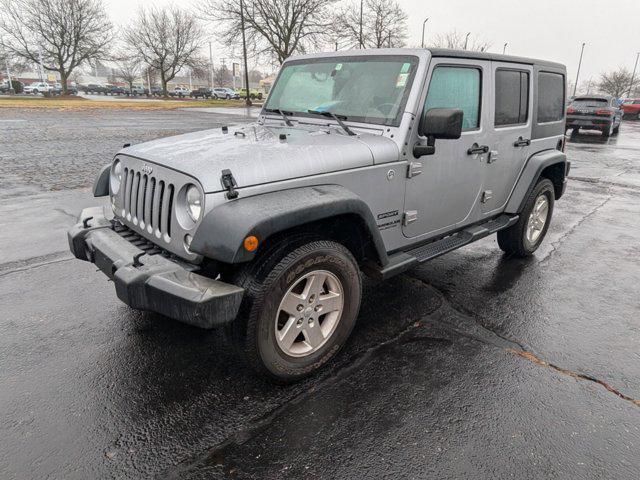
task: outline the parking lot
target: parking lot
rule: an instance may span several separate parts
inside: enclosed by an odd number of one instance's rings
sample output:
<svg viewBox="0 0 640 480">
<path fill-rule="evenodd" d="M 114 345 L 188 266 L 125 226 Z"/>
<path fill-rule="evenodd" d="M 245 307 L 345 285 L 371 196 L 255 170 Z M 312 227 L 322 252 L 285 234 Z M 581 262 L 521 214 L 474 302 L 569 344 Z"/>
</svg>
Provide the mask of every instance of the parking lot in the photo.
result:
<svg viewBox="0 0 640 480">
<path fill-rule="evenodd" d="M 571 137 L 567 150 L 572 166 L 567 194 L 557 203 L 548 237 L 532 259 L 514 260 L 501 254 L 494 235 L 384 283 L 366 280 L 362 309 L 350 341 L 329 368 L 299 384 L 282 388 L 257 379 L 233 358 L 215 331 L 203 331 L 151 314 L 135 312 L 117 300 L 112 284 L 89 263 L 76 261 L 67 250 L 66 231 L 82 208 L 96 203 L 89 190 L 95 174 L 124 143 L 138 143 L 153 138 L 248 121 L 243 113 L 188 110 L 146 111 L 122 110 L 52 111 L 0 109 L 1 148 L 0 153 L 0 412 L 0 479 L 191 478 L 293 479 L 308 478 L 638 478 L 640 437 L 640 122 L 625 122 L 619 135 L 606 140 L 591 132 Z"/>
</svg>

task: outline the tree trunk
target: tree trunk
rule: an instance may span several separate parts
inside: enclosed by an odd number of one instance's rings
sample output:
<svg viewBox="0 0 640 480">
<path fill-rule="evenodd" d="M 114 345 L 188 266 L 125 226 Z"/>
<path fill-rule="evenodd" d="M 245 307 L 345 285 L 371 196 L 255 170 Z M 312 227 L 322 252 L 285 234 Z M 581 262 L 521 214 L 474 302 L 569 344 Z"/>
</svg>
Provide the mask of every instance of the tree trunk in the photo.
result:
<svg viewBox="0 0 640 480">
<path fill-rule="evenodd" d="M 167 85 L 167 80 L 163 71 L 161 70 L 160 74 L 161 76 L 161 81 L 163 93 L 164 98 L 168 98 Z"/>
<path fill-rule="evenodd" d="M 68 94 L 67 81 L 69 74 L 70 73 L 63 69 L 62 68 L 59 72 L 60 74 L 62 91 L 61 95 L 63 96 L 67 96 Z"/>
</svg>

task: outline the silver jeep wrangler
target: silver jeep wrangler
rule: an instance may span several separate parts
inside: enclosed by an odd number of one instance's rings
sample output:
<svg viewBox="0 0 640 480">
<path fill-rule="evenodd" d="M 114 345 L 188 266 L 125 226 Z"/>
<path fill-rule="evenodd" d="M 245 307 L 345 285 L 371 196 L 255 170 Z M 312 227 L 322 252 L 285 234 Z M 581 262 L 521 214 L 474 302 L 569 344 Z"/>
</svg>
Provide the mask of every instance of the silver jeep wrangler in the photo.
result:
<svg viewBox="0 0 640 480">
<path fill-rule="evenodd" d="M 564 193 L 569 166 L 564 153 L 566 67 L 555 63 L 501 55 L 433 49 L 394 49 L 339 52 L 300 56 L 287 60 L 255 124 L 197 132 L 124 147 L 97 176 L 94 196 L 109 196 L 110 207 L 85 209 L 68 235 L 71 250 L 77 258 L 95 263 L 114 283 L 118 297 L 132 308 L 151 311 L 203 328 L 219 328 L 258 371 L 280 382 L 298 380 L 325 365 L 344 344 L 354 326 L 361 301 L 361 271 L 382 280 L 496 232 L 500 248 L 512 256 L 530 256 L 545 238 L 555 202 Z"/>
</svg>

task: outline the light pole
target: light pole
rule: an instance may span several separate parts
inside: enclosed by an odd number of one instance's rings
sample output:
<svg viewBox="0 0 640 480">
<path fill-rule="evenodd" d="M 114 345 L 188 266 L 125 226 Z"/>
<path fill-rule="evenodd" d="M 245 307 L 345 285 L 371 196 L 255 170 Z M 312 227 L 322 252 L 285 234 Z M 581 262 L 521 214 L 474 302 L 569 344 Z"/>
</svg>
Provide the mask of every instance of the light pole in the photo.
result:
<svg viewBox="0 0 640 480">
<path fill-rule="evenodd" d="M 632 75 L 628 93 L 627 97 L 631 97 L 631 91 L 632 91 L 635 78 L 636 71 L 638 63 L 638 59 L 640 58 L 640 52 L 637 53 L 637 54 L 635 63 Z"/>
<path fill-rule="evenodd" d="M 246 90 L 245 92 L 246 96 L 245 103 L 247 107 L 251 107 L 252 103 L 250 99 L 249 86 L 248 66 L 246 41 L 244 19 L 244 1 L 240 0 L 240 14 L 242 35 L 243 51 L 244 67 L 245 73 L 245 84 Z"/>
<path fill-rule="evenodd" d="M 360 13 L 359 34 L 359 39 L 360 49 L 364 49 L 363 38 L 363 6 L 364 0 L 361 0 L 360 5 Z"/>
<path fill-rule="evenodd" d="M 210 82 L 209 86 L 212 88 L 213 87 L 214 73 L 212 57 L 212 43 L 213 42 L 209 41 L 209 48 L 210 66 L 209 64 L 210 70 Z"/>
<path fill-rule="evenodd" d="M 423 22 L 422 27 L 421 48 L 424 48 L 425 46 L 424 40 L 425 36 L 425 31 L 426 25 L 429 19 L 429 17 L 427 17 Z"/>
<path fill-rule="evenodd" d="M 467 50 L 468 43 L 468 39 L 471 33 L 472 32 L 469 32 L 466 34 L 464 46 L 464 50 Z"/>
<path fill-rule="evenodd" d="M 503 56 L 506 52 L 506 49 L 508 45 L 508 43 L 505 43 L 503 46 Z"/>
<path fill-rule="evenodd" d="M 584 41 L 582 44 L 581 50 L 578 67 L 576 78 L 576 82 L 575 82 L 573 95 L 574 97 L 576 96 L 577 88 L 579 77 L 583 56 L 585 45 Z"/>
</svg>

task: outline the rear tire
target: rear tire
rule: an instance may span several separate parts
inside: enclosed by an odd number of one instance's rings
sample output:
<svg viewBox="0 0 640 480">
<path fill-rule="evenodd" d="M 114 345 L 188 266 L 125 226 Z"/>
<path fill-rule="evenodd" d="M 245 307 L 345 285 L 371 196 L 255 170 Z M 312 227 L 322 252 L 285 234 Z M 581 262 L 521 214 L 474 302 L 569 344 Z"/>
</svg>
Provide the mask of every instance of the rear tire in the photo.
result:
<svg viewBox="0 0 640 480">
<path fill-rule="evenodd" d="M 614 133 L 613 122 L 607 127 L 607 128 L 602 131 L 602 134 L 604 138 L 608 138 Z"/>
<path fill-rule="evenodd" d="M 613 129 L 613 134 L 616 135 L 619 133 L 621 125 L 621 123 L 619 123 L 618 126 Z"/>
<path fill-rule="evenodd" d="M 343 245 L 330 241 L 306 238 L 292 244 L 290 240 L 276 247 L 233 275 L 232 282 L 246 289 L 238 318 L 226 328 L 226 337 L 255 371 L 278 383 L 290 383 L 301 379 L 317 371 L 329 362 L 344 345 L 354 326 L 359 309 L 362 289 L 358 265 L 352 254 Z"/>
<path fill-rule="evenodd" d="M 527 199 L 516 224 L 497 233 L 498 246 L 506 253 L 521 258 L 531 256 L 537 249 L 546 235 L 552 216 L 555 198 L 553 183 L 548 179 L 544 178 L 539 180 Z"/>
</svg>

